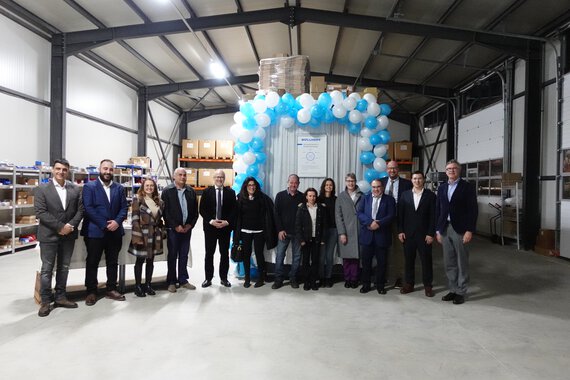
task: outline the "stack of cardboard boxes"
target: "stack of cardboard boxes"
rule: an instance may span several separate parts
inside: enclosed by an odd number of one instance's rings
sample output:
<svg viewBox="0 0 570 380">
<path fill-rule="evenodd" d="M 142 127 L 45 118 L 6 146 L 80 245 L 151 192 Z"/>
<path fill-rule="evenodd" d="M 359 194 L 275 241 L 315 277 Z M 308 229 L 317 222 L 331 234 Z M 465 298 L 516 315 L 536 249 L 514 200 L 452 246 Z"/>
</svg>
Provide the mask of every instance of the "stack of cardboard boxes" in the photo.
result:
<svg viewBox="0 0 570 380">
<path fill-rule="evenodd" d="M 185 139 L 182 143 L 182 152 L 181 157 L 202 160 L 231 160 L 233 157 L 233 140 L 205 140 Z M 195 168 L 187 167 L 187 184 L 194 187 L 205 187 L 214 185 L 213 175 L 216 168 Z M 226 175 L 225 185 L 229 186 L 233 185 L 234 173 L 232 169 L 223 169 Z"/>
<path fill-rule="evenodd" d="M 272 90 L 274 91 L 283 90 L 296 96 L 309 91 L 310 73 L 310 64 L 307 56 L 294 56 L 290 57 L 285 56 L 281 57 L 269 58 L 260 60 L 259 73 L 259 81 L 258 86 L 260 90 Z"/>
</svg>

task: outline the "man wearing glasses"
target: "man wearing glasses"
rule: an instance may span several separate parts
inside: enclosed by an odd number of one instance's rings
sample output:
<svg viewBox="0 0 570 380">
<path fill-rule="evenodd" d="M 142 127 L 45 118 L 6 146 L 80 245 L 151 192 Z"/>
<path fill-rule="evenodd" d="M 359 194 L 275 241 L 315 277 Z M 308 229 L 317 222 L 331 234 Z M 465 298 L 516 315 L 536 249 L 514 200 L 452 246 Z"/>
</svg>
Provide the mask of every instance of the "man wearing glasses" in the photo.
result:
<svg viewBox="0 0 570 380">
<path fill-rule="evenodd" d="M 478 209 L 476 193 L 473 185 L 460 178 L 461 167 L 458 161 L 452 159 L 446 165 L 446 173 L 449 180 L 438 188 L 436 206 L 436 236 L 439 243 L 443 245 L 444 266 L 448 281 L 449 293 L 442 297 L 442 301 L 452 301 L 455 305 L 464 303 L 469 281 L 469 257 L 467 245 L 471 240 L 476 228 Z"/>
</svg>

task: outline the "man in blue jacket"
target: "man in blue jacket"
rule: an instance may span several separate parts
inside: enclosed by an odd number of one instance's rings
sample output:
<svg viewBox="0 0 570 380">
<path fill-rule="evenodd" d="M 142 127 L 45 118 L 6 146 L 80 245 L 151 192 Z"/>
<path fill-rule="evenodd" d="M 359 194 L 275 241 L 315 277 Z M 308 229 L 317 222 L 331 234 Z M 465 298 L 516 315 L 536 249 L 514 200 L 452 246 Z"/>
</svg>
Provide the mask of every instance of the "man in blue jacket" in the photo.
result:
<svg viewBox="0 0 570 380">
<path fill-rule="evenodd" d="M 446 165 L 446 173 L 449 180 L 438 188 L 436 204 L 436 235 L 438 242 L 443 245 L 444 266 L 448 281 L 449 293 L 442 297 L 442 301 L 452 301 L 455 305 L 464 303 L 469 281 L 469 254 L 467 245 L 471 240 L 476 228 L 478 212 L 477 196 L 474 186 L 461 178 L 461 167 L 458 161 L 452 159 Z"/>
<path fill-rule="evenodd" d="M 84 237 L 87 251 L 85 285 L 87 289 L 86 306 L 93 306 L 97 301 L 97 274 L 99 265 L 103 252 L 105 252 L 107 281 L 106 286 L 106 297 L 118 301 L 124 301 L 126 297 L 117 291 L 118 258 L 122 245 L 122 237 L 124 233 L 122 223 L 126 219 L 128 206 L 124 186 L 112 181 L 114 164 L 110 159 L 103 159 L 99 167 L 99 177 L 95 180 L 87 183 L 83 188 L 82 197 L 84 208 L 84 219 L 81 233 Z"/>
</svg>

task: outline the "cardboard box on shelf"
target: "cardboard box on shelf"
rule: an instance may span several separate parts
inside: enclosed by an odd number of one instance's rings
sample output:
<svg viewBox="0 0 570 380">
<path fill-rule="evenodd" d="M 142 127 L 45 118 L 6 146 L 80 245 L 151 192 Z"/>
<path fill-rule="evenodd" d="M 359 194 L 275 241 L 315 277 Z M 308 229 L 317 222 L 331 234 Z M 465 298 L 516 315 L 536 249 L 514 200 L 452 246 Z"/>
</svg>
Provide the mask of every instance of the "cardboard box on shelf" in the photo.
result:
<svg viewBox="0 0 570 380">
<path fill-rule="evenodd" d="M 198 140 L 188 139 L 183 139 L 182 142 L 182 152 L 181 157 L 186 158 L 198 158 L 199 156 L 199 142 Z"/>
<path fill-rule="evenodd" d="M 215 140 L 199 140 L 199 149 L 198 147 L 199 158 L 206 159 L 214 159 L 216 156 L 216 144 Z"/>
<path fill-rule="evenodd" d="M 214 169 L 209 169 L 203 168 L 205 169 L 199 169 L 198 172 L 198 186 L 203 187 L 213 186 L 214 182 L 213 179 Z"/>
<path fill-rule="evenodd" d="M 392 159 L 400 161 L 411 161 L 412 159 L 412 143 L 403 141 L 401 142 L 394 142 L 393 149 L 393 155 Z"/>
<path fill-rule="evenodd" d="M 193 187 L 197 186 L 197 181 L 198 177 L 197 173 L 197 169 L 191 168 L 186 168 L 187 177 L 186 178 L 186 184 Z"/>
<path fill-rule="evenodd" d="M 404 178 L 406 179 L 410 179 L 411 181 L 412 172 L 408 171 L 399 171 L 399 176 Z"/>
<path fill-rule="evenodd" d="M 234 183 L 234 178 L 235 174 L 233 170 L 234 169 L 223 169 L 223 170 L 225 174 L 225 179 L 224 186 L 232 186 Z"/>
<path fill-rule="evenodd" d="M 392 142 L 390 142 L 386 145 L 388 145 L 387 153 L 386 153 L 389 160 L 392 160 L 394 156 L 394 143 Z"/>
<path fill-rule="evenodd" d="M 144 168 L 149 168 L 149 170 L 152 166 L 150 157 L 140 156 L 134 156 L 136 157 L 132 157 L 128 160 L 128 164 L 133 165 L 140 166 Z"/>
<path fill-rule="evenodd" d="M 39 179 L 36 177 L 30 177 L 22 176 L 24 177 L 20 177 L 17 179 L 17 183 L 21 185 L 25 185 L 38 186 L 39 184 Z"/>
<path fill-rule="evenodd" d="M 326 91 L 326 86 L 325 77 L 323 76 L 312 76 L 310 82 L 310 92 L 312 93 L 316 93 L 320 94 Z"/>
<path fill-rule="evenodd" d="M 518 182 L 522 182 L 522 173 L 515 173 L 503 172 L 502 175 L 501 180 L 503 185 L 506 186 L 510 186 L 514 185 Z"/>
<path fill-rule="evenodd" d="M 231 140 L 216 140 L 216 158 L 219 159 L 231 159 L 233 156 L 233 141 Z"/>
<path fill-rule="evenodd" d="M 36 223 L 36 219 L 35 215 L 21 215 L 16 218 L 16 223 L 19 224 L 31 224 Z"/>
<path fill-rule="evenodd" d="M 30 194 L 26 191 L 17 191 L 16 194 L 17 199 L 26 199 L 29 195 Z"/>
</svg>

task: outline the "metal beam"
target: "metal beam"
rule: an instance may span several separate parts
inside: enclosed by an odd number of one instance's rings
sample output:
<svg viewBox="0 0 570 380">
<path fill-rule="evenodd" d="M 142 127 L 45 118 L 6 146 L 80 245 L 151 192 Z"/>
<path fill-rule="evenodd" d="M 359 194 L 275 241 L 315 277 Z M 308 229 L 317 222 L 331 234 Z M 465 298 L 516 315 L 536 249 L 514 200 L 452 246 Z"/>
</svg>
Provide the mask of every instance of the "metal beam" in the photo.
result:
<svg viewBox="0 0 570 380">
<path fill-rule="evenodd" d="M 240 108 L 236 105 L 237 106 L 220 108 L 202 110 L 198 111 L 192 111 L 186 112 L 186 122 L 188 123 L 207 117 L 214 115 L 224 114 L 237 112 Z"/>
<path fill-rule="evenodd" d="M 137 156 L 147 156 L 147 144 L 148 124 L 147 113 L 149 112 L 148 101 L 145 87 L 141 87 L 137 92 L 138 99 L 137 118 Z M 159 137 L 157 134 L 157 140 Z"/>
<path fill-rule="evenodd" d="M 205 79 L 203 80 L 184 82 L 169 84 L 148 86 L 147 91 L 148 99 L 150 100 L 180 91 L 186 90 L 211 88 L 227 86 L 227 83 L 225 79 Z M 252 83 L 259 81 L 259 77 L 256 73 L 251 75 L 247 75 L 227 78 L 228 81 L 233 85 Z"/>
<path fill-rule="evenodd" d="M 50 162 L 65 156 L 65 149 L 66 105 L 67 73 L 67 61 L 65 53 L 65 44 L 64 35 L 58 34 L 53 36 L 51 54 L 51 72 L 50 113 Z"/>
</svg>

